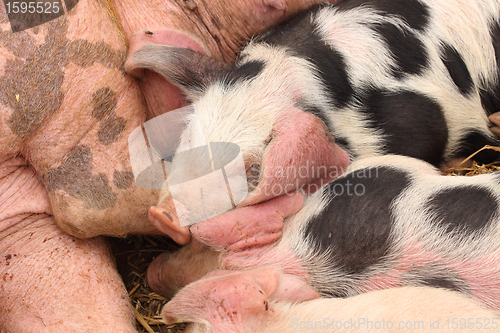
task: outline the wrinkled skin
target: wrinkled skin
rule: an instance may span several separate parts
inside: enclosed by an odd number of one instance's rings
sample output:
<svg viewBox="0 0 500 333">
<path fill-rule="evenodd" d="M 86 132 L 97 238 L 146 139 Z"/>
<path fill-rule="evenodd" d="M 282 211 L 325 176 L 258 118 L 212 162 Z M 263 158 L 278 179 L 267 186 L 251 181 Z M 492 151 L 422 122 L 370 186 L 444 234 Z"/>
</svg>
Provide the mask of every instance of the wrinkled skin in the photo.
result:
<svg viewBox="0 0 500 333">
<path fill-rule="evenodd" d="M 185 103 L 178 90 L 167 88 L 165 94 L 169 99 L 156 103 L 146 92 L 144 99 L 139 82 L 123 73 L 123 63 L 127 49 L 127 40 L 136 32 L 145 28 L 144 24 L 178 30 L 171 42 L 174 46 L 188 44 L 228 63 L 234 59 L 237 51 L 244 41 L 318 0 L 290 1 L 273 0 L 232 2 L 229 7 L 225 1 L 199 2 L 149 1 L 117 2 L 81 0 L 69 14 L 35 28 L 12 35 L 3 5 L 0 10 L 0 208 L 0 330 L 7 332 L 134 332 L 132 314 L 125 289 L 116 271 L 108 249 L 101 238 L 82 240 L 73 237 L 88 238 L 100 235 L 124 235 L 134 233 L 159 233 L 148 220 L 148 209 L 158 201 L 158 192 L 138 188 L 133 181 L 129 160 L 127 142 L 129 133 L 148 118 L 176 108 Z M 156 78 L 147 76 L 141 83 L 143 89 Z"/>
<path fill-rule="evenodd" d="M 115 330 L 121 332 L 135 332 L 132 315 L 126 291 L 111 259 L 109 250 L 101 238 L 82 240 L 70 236 L 59 229 L 54 222 L 46 192 L 33 170 L 23 158 L 15 158 L 3 162 L 0 168 L 0 186 L 2 194 L 1 200 L 9 209 L 0 211 L 2 227 L 0 231 L 0 278 L 0 332 L 110 332 Z"/>
</svg>

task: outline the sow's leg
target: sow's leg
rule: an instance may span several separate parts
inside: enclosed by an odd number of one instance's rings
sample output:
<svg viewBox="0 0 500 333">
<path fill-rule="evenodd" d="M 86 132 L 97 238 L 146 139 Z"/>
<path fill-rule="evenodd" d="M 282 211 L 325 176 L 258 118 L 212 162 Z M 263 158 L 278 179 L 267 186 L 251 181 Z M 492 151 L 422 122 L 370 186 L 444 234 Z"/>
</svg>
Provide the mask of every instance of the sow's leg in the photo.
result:
<svg viewBox="0 0 500 333">
<path fill-rule="evenodd" d="M 134 332 L 132 312 L 125 289 L 114 267 L 113 260 L 102 239 L 78 240 L 56 228 L 55 222 L 77 235 L 90 237 L 102 234 L 124 234 L 134 231 L 147 231 L 148 193 L 134 187 L 129 166 L 127 145 L 128 133 L 145 119 L 139 87 L 123 74 L 122 65 L 125 52 L 125 41 L 106 6 L 106 1 L 80 0 L 70 13 L 33 29 L 12 33 L 4 7 L 0 4 L 0 331 L 11 333 L 38 332 Z"/>
<path fill-rule="evenodd" d="M 88 333 L 111 332 L 129 333 L 136 332 L 127 293 L 116 270 L 108 248 L 102 238 L 83 240 L 75 238 L 61 231 L 50 214 L 51 210 L 42 185 L 33 171 L 22 158 L 12 158 L 0 163 L 0 201 L 2 208 L 0 212 L 0 332 L 11 333 L 34 332 L 38 333 L 69 332 Z"/>
</svg>

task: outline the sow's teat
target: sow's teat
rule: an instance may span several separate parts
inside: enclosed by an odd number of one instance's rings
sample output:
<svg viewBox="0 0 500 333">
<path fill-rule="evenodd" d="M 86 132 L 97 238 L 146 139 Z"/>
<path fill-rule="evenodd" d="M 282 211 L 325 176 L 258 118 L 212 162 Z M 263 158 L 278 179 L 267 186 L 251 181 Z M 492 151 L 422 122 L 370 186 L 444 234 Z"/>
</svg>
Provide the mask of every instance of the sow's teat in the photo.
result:
<svg viewBox="0 0 500 333">
<path fill-rule="evenodd" d="M 181 226 L 188 226 L 205 220 L 225 212 L 233 208 L 247 196 L 248 190 L 245 166 L 240 147 L 234 143 L 226 142 L 207 142 L 203 132 L 203 125 L 196 114 L 194 105 L 190 105 L 153 118 L 133 130 L 129 137 L 129 151 L 134 178 L 138 186 L 148 189 L 168 189 L 171 194 Z"/>
</svg>

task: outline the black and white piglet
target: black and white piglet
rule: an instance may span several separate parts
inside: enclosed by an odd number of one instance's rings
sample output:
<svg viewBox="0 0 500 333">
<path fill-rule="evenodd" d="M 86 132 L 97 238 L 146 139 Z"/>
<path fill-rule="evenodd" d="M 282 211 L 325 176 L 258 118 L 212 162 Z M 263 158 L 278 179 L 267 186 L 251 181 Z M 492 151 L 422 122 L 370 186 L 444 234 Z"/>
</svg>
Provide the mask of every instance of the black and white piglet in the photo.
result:
<svg viewBox="0 0 500 333">
<path fill-rule="evenodd" d="M 468 295 L 493 310 L 500 312 L 500 197 L 500 172 L 471 177 L 459 176 L 443 176 L 438 169 L 423 161 L 399 155 L 389 155 L 360 159 L 352 164 L 346 173 L 306 198 L 301 210 L 285 220 L 282 237 L 277 241 L 265 245 L 242 247 L 232 252 L 232 244 L 221 245 L 213 240 L 229 239 L 236 230 L 249 235 L 237 240 L 241 243 L 253 244 L 254 238 L 267 236 L 239 227 L 243 217 L 232 220 L 233 226 L 228 224 L 220 228 L 209 220 L 191 227 L 194 238 L 211 247 L 201 248 L 188 245 L 172 255 L 166 255 L 161 259 L 164 291 L 171 294 L 188 282 L 195 281 L 212 270 L 235 270 L 244 271 L 257 268 L 270 267 L 281 272 L 280 282 L 283 298 L 288 301 L 302 301 L 322 297 L 344 298 L 375 290 L 404 286 L 430 286 L 448 289 Z"/>
<path fill-rule="evenodd" d="M 351 159 L 390 153 L 415 157 L 437 165 L 454 157 L 465 156 L 488 144 L 497 144 L 497 138 L 489 130 L 488 115 L 500 110 L 500 22 L 500 2 L 496 0 L 473 1 L 449 0 L 346 0 L 337 5 L 324 5 L 305 12 L 287 23 L 253 39 L 242 51 L 235 64 L 230 67 L 209 57 L 190 50 L 162 45 L 146 45 L 129 56 L 125 68 L 133 74 L 145 69 L 157 72 L 181 88 L 195 108 L 207 142 L 231 142 L 240 146 L 248 174 L 250 194 L 244 204 L 260 202 L 303 185 L 335 178 L 347 164 L 345 150 Z M 477 161 L 488 162 L 496 158 L 499 153 L 486 151 L 477 156 Z M 201 133 L 184 133 L 185 138 L 198 138 Z M 282 172 L 284 167 L 295 171 L 288 175 Z"/>
</svg>

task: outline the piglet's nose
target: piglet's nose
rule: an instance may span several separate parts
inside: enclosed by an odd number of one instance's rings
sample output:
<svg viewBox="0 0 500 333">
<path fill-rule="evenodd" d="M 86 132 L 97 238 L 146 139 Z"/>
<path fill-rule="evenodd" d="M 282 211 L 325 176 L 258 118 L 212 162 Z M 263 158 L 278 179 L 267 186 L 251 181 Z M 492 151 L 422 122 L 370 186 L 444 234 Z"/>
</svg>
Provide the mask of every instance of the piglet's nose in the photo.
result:
<svg viewBox="0 0 500 333">
<path fill-rule="evenodd" d="M 167 263 L 171 256 L 171 253 L 162 253 L 150 264 L 147 270 L 147 280 L 148 284 L 152 290 L 160 295 L 171 298 L 174 294 L 174 291 L 168 287 L 166 281 L 164 273 L 168 268 Z"/>
</svg>

